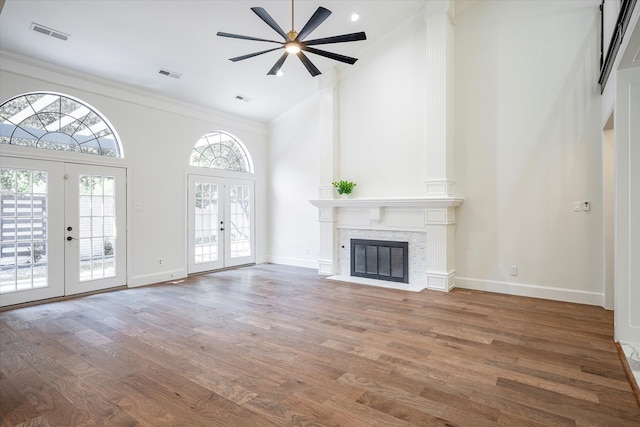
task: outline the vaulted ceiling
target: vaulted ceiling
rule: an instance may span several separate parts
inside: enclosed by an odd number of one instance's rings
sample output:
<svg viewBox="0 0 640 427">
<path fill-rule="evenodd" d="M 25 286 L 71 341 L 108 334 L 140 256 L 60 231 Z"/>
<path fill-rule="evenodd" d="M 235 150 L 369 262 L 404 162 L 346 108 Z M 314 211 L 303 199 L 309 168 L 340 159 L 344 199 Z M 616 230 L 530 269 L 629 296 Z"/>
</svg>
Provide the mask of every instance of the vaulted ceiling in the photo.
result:
<svg viewBox="0 0 640 427">
<path fill-rule="evenodd" d="M 316 90 L 320 77 L 311 77 L 298 58 L 289 57 L 282 69 L 285 73 L 283 77 L 268 76 L 267 72 L 281 55 L 281 50 L 233 63 L 230 58 L 275 47 L 270 43 L 217 37 L 216 32 L 220 31 L 280 41 L 280 36 L 250 10 L 255 6 L 263 7 L 285 31 L 290 31 L 292 6 L 290 0 L 238 0 L 228 1 L 206 0 L 6 0 L 0 15 L 0 49 L 44 61 L 99 77 L 130 85 L 192 104 L 267 123 Z M 359 58 L 353 68 L 365 64 L 375 53 L 375 42 L 425 7 L 426 1 L 377 0 L 373 1 L 297 0 L 295 4 L 295 29 L 299 31 L 320 5 L 334 12 L 307 39 L 365 31 L 368 40 L 320 46 L 325 50 Z M 309 57 L 322 73 L 334 67 L 353 67 L 309 53 Z M 66 41 L 31 30 L 34 23 L 68 36 Z M 179 79 L 159 74 L 160 69 L 179 74 Z M 355 11 L 361 16 L 359 21 L 351 22 L 350 17 Z"/>
</svg>

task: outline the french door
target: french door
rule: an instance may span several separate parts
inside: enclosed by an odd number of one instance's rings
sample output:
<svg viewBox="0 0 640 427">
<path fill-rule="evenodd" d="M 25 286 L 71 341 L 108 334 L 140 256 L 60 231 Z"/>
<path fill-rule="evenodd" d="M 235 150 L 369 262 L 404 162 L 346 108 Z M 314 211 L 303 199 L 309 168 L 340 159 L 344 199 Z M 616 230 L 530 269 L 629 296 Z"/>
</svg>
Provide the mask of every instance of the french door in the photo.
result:
<svg viewBox="0 0 640 427">
<path fill-rule="evenodd" d="M 188 182 L 188 262 L 189 274 L 246 264 L 255 263 L 254 242 L 254 208 L 253 197 L 254 185 L 253 181 L 194 175 L 189 175 Z"/>
<path fill-rule="evenodd" d="M 7 157 L 1 157 L 0 162 L 0 306 L 4 306 L 43 299 L 98 290 L 126 284 L 126 171 L 120 168 L 85 165 Z"/>
</svg>

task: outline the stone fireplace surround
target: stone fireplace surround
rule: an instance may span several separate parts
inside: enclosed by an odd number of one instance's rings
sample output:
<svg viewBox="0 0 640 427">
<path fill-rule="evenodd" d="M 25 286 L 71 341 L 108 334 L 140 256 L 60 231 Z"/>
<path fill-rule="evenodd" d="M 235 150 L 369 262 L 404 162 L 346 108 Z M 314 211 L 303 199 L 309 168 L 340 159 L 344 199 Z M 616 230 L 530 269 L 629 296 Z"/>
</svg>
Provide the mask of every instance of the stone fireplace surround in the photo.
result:
<svg viewBox="0 0 640 427">
<path fill-rule="evenodd" d="M 446 197 L 358 199 L 322 199 L 309 201 L 319 209 L 321 247 L 319 261 L 319 273 L 326 275 L 331 279 L 415 291 L 426 289 L 448 291 L 455 286 L 455 262 L 454 258 L 455 232 L 455 210 L 463 202 L 462 198 Z M 360 278 L 350 276 L 350 242 L 351 238 L 360 239 L 403 241 L 409 242 L 409 284 Z"/>
</svg>

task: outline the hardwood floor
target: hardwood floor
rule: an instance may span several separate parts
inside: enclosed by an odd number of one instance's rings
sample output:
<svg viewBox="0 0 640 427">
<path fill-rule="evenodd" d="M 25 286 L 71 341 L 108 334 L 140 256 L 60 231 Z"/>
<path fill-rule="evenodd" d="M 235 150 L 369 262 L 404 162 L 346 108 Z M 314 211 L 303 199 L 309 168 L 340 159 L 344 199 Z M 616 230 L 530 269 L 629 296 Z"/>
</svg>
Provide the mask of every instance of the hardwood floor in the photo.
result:
<svg viewBox="0 0 640 427">
<path fill-rule="evenodd" d="M 613 343 L 613 314 L 597 307 L 463 290 L 415 293 L 328 281 L 307 269 L 262 265 L 189 278 L 184 283 L 149 286 L 0 312 L 0 416 L 3 426 L 270 426 L 274 425 L 327 426 L 640 426 L 640 412 Z"/>
</svg>

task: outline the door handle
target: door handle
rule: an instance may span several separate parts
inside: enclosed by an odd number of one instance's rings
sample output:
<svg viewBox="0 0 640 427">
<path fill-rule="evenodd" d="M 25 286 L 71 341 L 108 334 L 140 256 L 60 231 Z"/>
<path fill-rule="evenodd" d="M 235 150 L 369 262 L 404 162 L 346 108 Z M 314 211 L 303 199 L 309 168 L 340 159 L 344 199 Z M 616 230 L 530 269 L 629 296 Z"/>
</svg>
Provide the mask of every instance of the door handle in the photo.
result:
<svg viewBox="0 0 640 427">
<path fill-rule="evenodd" d="M 225 229 L 224 228 L 220 228 L 220 231 L 224 231 Z"/>
</svg>

